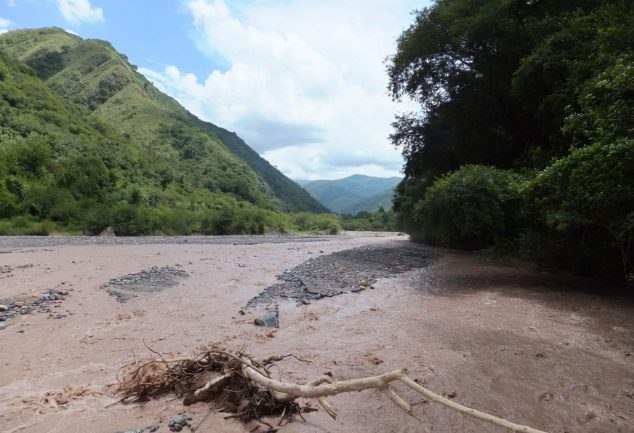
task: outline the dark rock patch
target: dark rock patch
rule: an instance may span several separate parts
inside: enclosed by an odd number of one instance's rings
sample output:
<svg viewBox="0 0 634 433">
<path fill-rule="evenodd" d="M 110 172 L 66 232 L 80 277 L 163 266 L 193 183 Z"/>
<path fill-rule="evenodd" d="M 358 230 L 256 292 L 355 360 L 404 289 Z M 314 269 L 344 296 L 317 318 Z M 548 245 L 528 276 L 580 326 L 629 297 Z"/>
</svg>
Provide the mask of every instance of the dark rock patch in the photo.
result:
<svg viewBox="0 0 634 433">
<path fill-rule="evenodd" d="M 374 284 L 378 279 L 392 276 L 415 269 L 428 266 L 438 258 L 438 254 L 412 245 L 398 245 L 366 246 L 338 252 L 313 258 L 285 272 L 278 276 L 279 282 L 265 289 L 257 296 L 251 299 L 247 304 L 247 308 L 274 303 L 282 299 L 292 299 L 301 304 L 324 297 L 330 297 L 349 292 L 359 292 L 367 288 L 372 289 Z"/>
<path fill-rule="evenodd" d="M 182 270 L 170 266 L 160 267 L 155 267 L 157 266 L 135 273 L 112 279 L 102 286 L 110 295 L 116 297 L 117 301 L 124 302 L 137 297 L 142 294 L 158 292 L 166 288 L 174 286 L 178 283 L 180 279 L 187 277 L 188 273 Z"/>
<path fill-rule="evenodd" d="M 49 318 L 60 319 L 67 317 L 67 315 L 53 311 L 61 306 L 61 301 L 65 300 L 69 294 L 67 290 L 49 289 L 34 297 L 24 297 L 28 300 L 14 298 L 0 299 L 0 322 L 8 322 L 18 316 L 35 313 L 49 313 Z M 0 330 L 7 328 L 3 325 Z"/>
</svg>

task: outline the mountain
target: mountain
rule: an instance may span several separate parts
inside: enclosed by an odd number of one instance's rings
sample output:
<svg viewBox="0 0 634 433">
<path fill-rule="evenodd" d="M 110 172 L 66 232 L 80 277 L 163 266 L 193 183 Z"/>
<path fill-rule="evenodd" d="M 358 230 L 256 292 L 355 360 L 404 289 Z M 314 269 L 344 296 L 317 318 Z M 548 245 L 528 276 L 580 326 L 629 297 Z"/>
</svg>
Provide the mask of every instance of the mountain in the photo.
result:
<svg viewBox="0 0 634 433">
<path fill-rule="evenodd" d="M 353 175 L 342 179 L 334 180 L 317 180 L 306 183 L 304 187 L 311 195 L 327 207 L 338 213 L 348 213 L 355 214 L 362 211 L 375 211 L 382 207 L 387 210 L 391 208 L 391 199 L 394 189 L 402 178 L 396 177 L 385 178 L 360 175 Z"/>
<path fill-rule="evenodd" d="M 361 211 L 375 212 L 382 208 L 388 210 L 392 209 L 392 201 L 394 194 L 394 188 L 389 188 L 379 193 L 369 197 L 361 199 L 342 208 L 341 213 L 355 215 Z"/>
<path fill-rule="evenodd" d="M 175 100 L 159 91 L 129 63 L 126 56 L 117 52 L 108 42 L 97 40 L 86 40 L 57 28 L 18 30 L 0 35 L 0 50 L 29 67 L 51 90 L 68 103 L 74 103 L 89 123 L 102 124 L 119 136 L 128 165 L 117 168 L 121 176 L 119 187 L 123 183 L 144 185 L 148 193 L 155 192 L 159 195 L 168 190 L 178 193 L 178 197 L 163 197 L 174 206 L 213 206 L 218 194 L 224 194 L 260 207 L 276 210 L 326 212 L 326 208 L 262 158 L 234 133 L 197 118 L 182 107 Z"/>
</svg>

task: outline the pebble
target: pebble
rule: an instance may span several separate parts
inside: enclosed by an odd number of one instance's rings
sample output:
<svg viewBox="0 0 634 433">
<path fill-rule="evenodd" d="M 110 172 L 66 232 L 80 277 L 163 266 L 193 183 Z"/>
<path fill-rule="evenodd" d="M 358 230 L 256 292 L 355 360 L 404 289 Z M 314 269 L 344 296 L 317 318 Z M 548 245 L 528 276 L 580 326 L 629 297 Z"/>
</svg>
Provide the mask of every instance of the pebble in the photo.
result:
<svg viewBox="0 0 634 433">
<path fill-rule="evenodd" d="M 5 305 L 0 304 L 0 312 L 8 311 L 9 308 Z"/>
</svg>

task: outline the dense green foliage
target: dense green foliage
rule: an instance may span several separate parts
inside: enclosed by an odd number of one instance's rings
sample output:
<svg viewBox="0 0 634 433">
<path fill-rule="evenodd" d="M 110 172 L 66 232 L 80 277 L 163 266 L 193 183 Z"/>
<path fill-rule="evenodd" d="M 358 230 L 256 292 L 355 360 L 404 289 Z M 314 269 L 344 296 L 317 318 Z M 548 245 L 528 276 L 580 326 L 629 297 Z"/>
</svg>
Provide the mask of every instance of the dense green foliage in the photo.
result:
<svg viewBox="0 0 634 433">
<path fill-rule="evenodd" d="M 592 274 L 598 273 L 614 275 L 632 270 L 632 255 L 628 253 L 634 229 L 634 141 L 619 140 L 610 144 L 596 144 L 573 151 L 569 156 L 559 159 L 526 184 L 524 194 L 526 211 L 533 224 L 527 225 L 524 246 L 534 255 L 548 261 L 570 266 L 579 273 Z"/>
<path fill-rule="evenodd" d="M 439 179 L 426 191 L 424 199 L 417 204 L 413 215 L 423 228 L 422 232 L 425 241 L 458 248 L 474 249 L 486 247 L 498 239 L 507 238 L 513 235 L 517 223 L 512 219 L 519 202 L 518 182 L 514 174 L 491 167 L 466 165 L 457 170 Z"/>
<path fill-rule="evenodd" d="M 632 250 L 634 199 L 632 195 L 634 147 L 634 4 L 618 0 L 548 0 L 539 2 L 507 0 L 443 0 L 415 13 L 415 23 L 399 37 L 397 53 L 389 60 L 390 90 L 394 98 L 409 97 L 420 103 L 421 111 L 396 117 L 392 142 L 403 150 L 406 178 L 398 187 L 394 205 L 400 226 L 416 237 L 443 245 L 473 248 L 494 244 L 515 246 L 542 262 L 570 266 L 574 271 L 632 278 Z"/>
<path fill-rule="evenodd" d="M 44 234 L 55 231 L 97 233 L 111 225 L 117 234 L 261 233 L 271 231 L 285 232 L 300 229 L 293 216 L 283 213 L 295 210 L 325 210 L 309 194 L 265 162 L 234 134 L 233 139 L 268 178 L 276 183 L 270 186 L 220 140 L 218 134 L 230 133 L 194 118 L 174 101 L 159 92 L 106 42 L 90 40 L 86 41 L 57 29 L 8 32 L 0 36 L 0 234 Z M 339 227 L 325 214 L 314 218 L 330 221 L 311 224 L 306 230 L 336 231 Z M 8 54 L 17 55 L 23 63 Z"/>
<path fill-rule="evenodd" d="M 363 211 L 376 212 L 379 208 L 390 209 L 393 190 L 401 179 L 396 177 L 386 178 L 358 175 L 353 175 L 342 179 L 332 180 L 316 180 L 305 183 L 304 187 L 311 195 L 322 203 L 328 208 L 340 214 L 356 214 Z"/>
<path fill-rule="evenodd" d="M 376 212 L 371 212 L 363 211 L 353 215 L 348 214 L 341 216 L 343 229 L 353 231 L 397 231 L 396 214 L 392 211 L 385 211 L 382 207 Z"/>
<path fill-rule="evenodd" d="M 130 161 L 122 173 L 126 180 L 143 185 L 160 185 L 162 190 L 175 189 L 187 196 L 195 189 L 204 189 L 212 193 L 225 193 L 260 207 L 288 211 L 310 211 L 323 212 L 327 210 L 305 191 L 261 158 L 234 134 L 196 118 L 171 98 L 161 93 L 106 41 L 85 40 L 56 28 L 13 31 L 0 35 L 0 49 L 29 66 L 56 93 L 67 101 L 73 101 L 87 118 L 99 120 L 108 125 L 125 140 L 124 152 Z"/>
</svg>

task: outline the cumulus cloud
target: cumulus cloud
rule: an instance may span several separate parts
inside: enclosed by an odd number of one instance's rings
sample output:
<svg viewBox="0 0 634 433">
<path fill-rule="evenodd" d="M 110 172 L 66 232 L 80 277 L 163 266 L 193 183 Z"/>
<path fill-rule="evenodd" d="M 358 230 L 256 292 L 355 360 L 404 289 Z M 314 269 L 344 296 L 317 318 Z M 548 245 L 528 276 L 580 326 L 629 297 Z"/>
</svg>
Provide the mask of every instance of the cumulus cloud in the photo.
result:
<svg viewBox="0 0 634 433">
<path fill-rule="evenodd" d="M 63 16 L 67 21 L 75 24 L 100 22 L 104 22 L 103 12 L 102 8 L 94 8 L 91 4 L 89 0 L 57 0 L 58 7 Z"/>
<path fill-rule="evenodd" d="M 10 20 L 0 17 L 0 34 L 4 33 L 8 31 L 8 27 L 13 23 Z"/>
<path fill-rule="evenodd" d="M 403 160 L 388 140 L 394 113 L 412 108 L 394 103 L 386 94 L 387 80 L 383 60 L 394 51 L 394 39 L 411 22 L 409 12 L 420 5 L 410 0 L 367 0 L 362 7 L 354 0 L 327 1 L 291 0 L 275 2 L 241 3 L 232 10 L 224 0 L 188 0 L 187 6 L 193 17 L 195 41 L 199 49 L 211 57 L 221 59 L 230 66 L 226 71 L 212 71 L 209 76 L 200 78 L 171 66 L 162 71 L 140 70 L 160 88 L 172 95 L 196 115 L 238 133 L 254 148 L 286 174 L 295 178 L 334 178 L 360 173 L 382 176 L 398 174 Z"/>
</svg>

